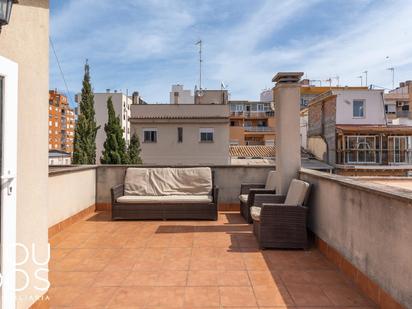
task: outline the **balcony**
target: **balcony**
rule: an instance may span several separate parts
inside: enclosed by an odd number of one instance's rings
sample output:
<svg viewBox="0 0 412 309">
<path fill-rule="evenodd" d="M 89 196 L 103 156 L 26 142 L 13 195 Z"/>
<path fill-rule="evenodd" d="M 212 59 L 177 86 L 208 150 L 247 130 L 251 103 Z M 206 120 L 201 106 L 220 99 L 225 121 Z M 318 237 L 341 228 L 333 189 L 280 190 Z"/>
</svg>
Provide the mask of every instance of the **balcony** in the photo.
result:
<svg viewBox="0 0 412 309">
<path fill-rule="evenodd" d="M 219 221 L 110 221 L 110 187 L 122 182 L 126 166 L 92 166 L 51 169 L 49 173 L 49 232 L 52 254 L 49 277 L 51 282 L 49 294 L 51 308 L 223 308 L 227 307 L 246 308 L 298 308 L 302 307 L 343 308 L 374 308 L 378 304 L 386 309 L 393 300 L 390 295 L 396 295 L 398 300 L 409 306 L 409 279 L 412 272 L 410 264 L 412 234 L 406 232 L 412 218 L 411 197 L 405 190 L 412 188 L 412 180 L 403 180 L 403 189 L 391 179 L 377 179 L 350 178 L 302 169 L 299 177 L 314 186 L 309 203 L 310 212 L 309 227 L 315 237 L 310 251 L 260 250 L 251 230 L 252 226 L 245 223 L 237 211 L 240 182 L 264 182 L 266 175 L 273 166 L 213 166 L 216 184 L 220 188 Z"/>
<path fill-rule="evenodd" d="M 261 133 L 269 132 L 273 132 L 274 134 L 275 129 L 273 127 L 259 126 L 244 126 L 245 133 L 246 132 L 263 132 Z"/>
<path fill-rule="evenodd" d="M 238 118 L 253 119 L 264 119 L 275 116 L 273 111 L 232 111 L 230 115 L 230 117 L 234 117 L 235 118 L 240 117 Z"/>
<path fill-rule="evenodd" d="M 401 118 L 412 118 L 412 113 L 408 110 L 400 110 L 396 112 L 396 117 Z"/>
</svg>

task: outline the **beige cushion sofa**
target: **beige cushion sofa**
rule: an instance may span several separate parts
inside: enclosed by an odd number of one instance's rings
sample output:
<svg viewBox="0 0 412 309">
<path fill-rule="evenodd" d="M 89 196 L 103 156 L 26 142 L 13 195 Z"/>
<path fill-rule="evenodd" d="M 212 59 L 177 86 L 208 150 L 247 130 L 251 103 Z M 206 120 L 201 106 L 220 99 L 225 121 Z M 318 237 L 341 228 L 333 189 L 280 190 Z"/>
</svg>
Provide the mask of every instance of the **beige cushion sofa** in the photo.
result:
<svg viewBox="0 0 412 309">
<path fill-rule="evenodd" d="M 217 220 L 217 207 L 218 189 L 214 186 L 213 179 L 213 174 L 210 168 L 206 167 L 186 168 L 173 168 L 167 167 L 163 168 L 127 168 L 124 183 L 116 186 L 112 188 L 112 219 L 204 219 Z"/>
</svg>

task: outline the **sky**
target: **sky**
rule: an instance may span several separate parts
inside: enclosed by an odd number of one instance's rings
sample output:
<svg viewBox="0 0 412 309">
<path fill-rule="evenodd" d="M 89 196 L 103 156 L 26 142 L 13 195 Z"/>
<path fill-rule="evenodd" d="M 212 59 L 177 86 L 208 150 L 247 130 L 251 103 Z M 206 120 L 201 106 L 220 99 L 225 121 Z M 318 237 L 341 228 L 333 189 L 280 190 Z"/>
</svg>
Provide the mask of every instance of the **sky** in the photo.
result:
<svg viewBox="0 0 412 309">
<path fill-rule="evenodd" d="M 50 87 L 69 94 L 69 99 L 73 101 L 73 94 L 81 90 L 85 59 L 90 63 L 92 84 L 95 92 L 103 92 L 107 89 L 137 92 L 149 103 L 163 102 L 168 103 L 171 84 L 182 84 L 189 90 L 199 84 L 199 48 L 195 43 L 201 39 L 203 43 L 203 54 L 202 87 L 208 89 L 220 89 L 221 81 L 227 86 L 231 99 L 258 100 L 262 90 L 273 86 L 271 79 L 279 71 L 301 71 L 317 85 L 327 85 L 326 80 L 332 77 L 332 85 L 336 85 L 338 75 L 340 85 L 360 86 L 362 74 L 365 86 L 365 74 L 361 73 L 368 70 L 368 83 L 386 88 L 392 88 L 392 72 L 386 69 L 395 67 L 395 84 L 412 78 L 412 1 L 395 0 L 172 0 L 51 0 L 51 15 L 50 36 L 62 70 L 62 75 L 52 48 L 50 50 Z"/>
</svg>

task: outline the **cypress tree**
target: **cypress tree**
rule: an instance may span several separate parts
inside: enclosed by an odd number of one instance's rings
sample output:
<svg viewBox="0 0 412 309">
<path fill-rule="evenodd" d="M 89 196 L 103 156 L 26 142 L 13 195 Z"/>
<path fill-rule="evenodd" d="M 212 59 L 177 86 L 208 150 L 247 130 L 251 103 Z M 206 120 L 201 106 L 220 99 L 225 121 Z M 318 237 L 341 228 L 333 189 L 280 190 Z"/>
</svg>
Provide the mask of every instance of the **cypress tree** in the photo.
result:
<svg viewBox="0 0 412 309">
<path fill-rule="evenodd" d="M 125 140 L 123 136 L 123 130 L 121 126 L 120 118 L 116 116 L 112 100 L 112 97 L 109 97 L 107 101 L 108 121 L 105 125 L 104 129 L 106 133 L 106 140 L 104 143 L 104 149 L 100 160 L 102 164 L 127 164 L 128 162 Z"/>
<path fill-rule="evenodd" d="M 131 138 L 130 141 L 130 143 L 128 149 L 128 154 L 129 164 L 142 164 L 142 160 L 140 156 L 141 149 L 140 148 L 140 142 L 138 136 L 134 133 Z"/>
<path fill-rule="evenodd" d="M 95 120 L 94 100 L 94 96 L 90 80 L 90 68 L 86 59 L 84 78 L 83 81 L 83 87 L 81 93 L 80 111 L 75 129 L 73 161 L 74 164 L 96 164 L 96 135 L 99 128 Z"/>
</svg>

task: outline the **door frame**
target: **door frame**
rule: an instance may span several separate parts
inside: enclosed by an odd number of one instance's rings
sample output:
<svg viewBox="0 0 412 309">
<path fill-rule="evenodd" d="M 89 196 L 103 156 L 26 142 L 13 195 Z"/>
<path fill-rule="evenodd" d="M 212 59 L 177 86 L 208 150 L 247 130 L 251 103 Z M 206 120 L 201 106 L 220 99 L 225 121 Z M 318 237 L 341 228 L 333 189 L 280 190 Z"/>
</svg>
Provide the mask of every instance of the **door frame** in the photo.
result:
<svg viewBox="0 0 412 309">
<path fill-rule="evenodd" d="M 14 309 L 16 305 L 16 228 L 17 224 L 16 211 L 17 207 L 16 198 L 17 152 L 17 121 L 18 99 L 18 64 L 6 58 L 0 56 L 0 74 L 3 78 L 3 93 L 1 142 L 2 142 L 1 185 L 1 242 L 2 246 L 1 255 L 1 273 L 2 277 L 1 298 L 1 307 Z"/>
</svg>

